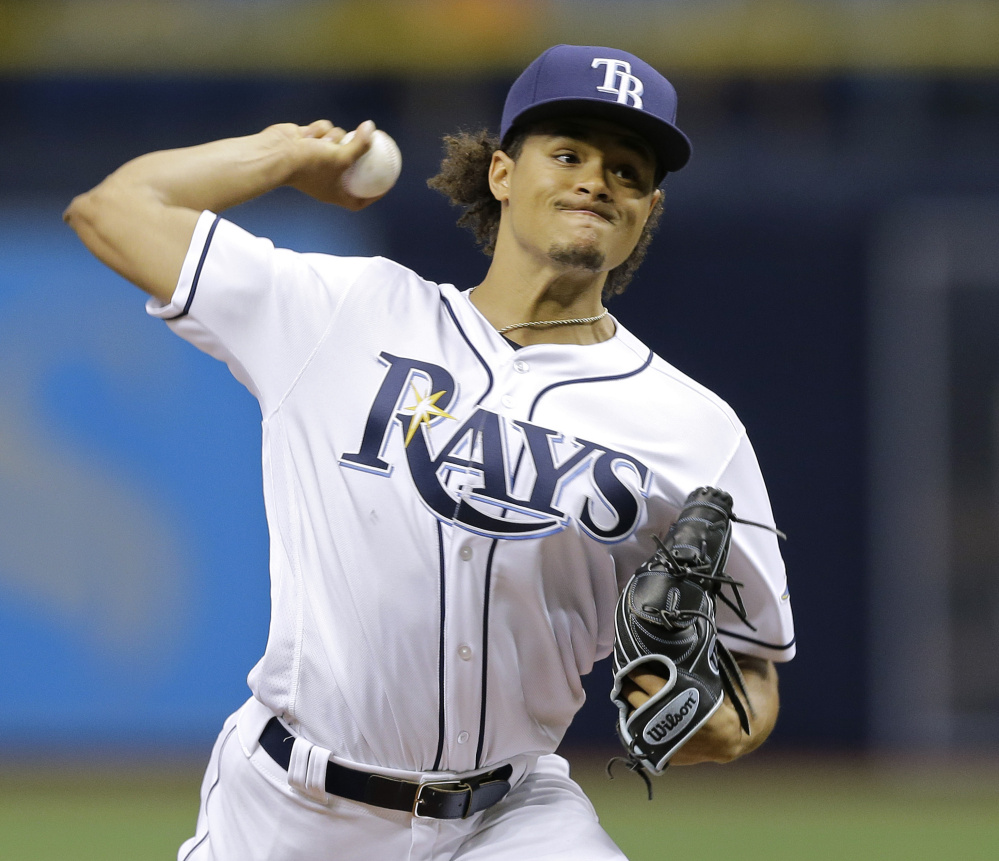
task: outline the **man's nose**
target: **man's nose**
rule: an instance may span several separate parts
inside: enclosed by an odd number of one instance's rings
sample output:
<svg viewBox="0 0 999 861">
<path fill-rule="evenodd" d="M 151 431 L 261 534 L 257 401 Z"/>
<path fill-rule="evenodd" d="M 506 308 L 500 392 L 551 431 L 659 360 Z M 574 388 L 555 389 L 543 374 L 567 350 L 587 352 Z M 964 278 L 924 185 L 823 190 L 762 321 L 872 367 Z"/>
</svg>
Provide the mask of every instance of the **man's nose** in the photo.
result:
<svg viewBox="0 0 999 861">
<path fill-rule="evenodd" d="M 587 193 L 599 199 L 609 199 L 611 194 L 606 165 L 602 158 L 593 158 L 585 162 L 577 184 L 578 189 Z"/>
</svg>

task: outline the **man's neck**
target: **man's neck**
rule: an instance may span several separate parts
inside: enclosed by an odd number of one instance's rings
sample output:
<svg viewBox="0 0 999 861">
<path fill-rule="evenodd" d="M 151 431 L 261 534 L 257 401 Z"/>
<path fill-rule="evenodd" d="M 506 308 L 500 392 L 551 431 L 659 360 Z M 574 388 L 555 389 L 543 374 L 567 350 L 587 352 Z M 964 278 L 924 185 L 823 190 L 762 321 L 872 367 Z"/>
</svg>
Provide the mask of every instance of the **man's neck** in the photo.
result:
<svg viewBox="0 0 999 861">
<path fill-rule="evenodd" d="M 606 274 L 574 271 L 558 271 L 550 267 L 526 267 L 520 270 L 502 265 L 495 257 L 485 278 L 472 292 L 471 301 L 497 331 L 519 324 L 551 321 L 551 325 L 533 325 L 510 330 L 505 336 L 516 343 L 523 345 L 544 343 L 579 344 L 596 344 L 614 335 L 614 322 L 608 317 L 588 322 L 562 324 L 557 321 L 586 320 L 600 316 L 605 310 L 601 300 Z"/>
</svg>

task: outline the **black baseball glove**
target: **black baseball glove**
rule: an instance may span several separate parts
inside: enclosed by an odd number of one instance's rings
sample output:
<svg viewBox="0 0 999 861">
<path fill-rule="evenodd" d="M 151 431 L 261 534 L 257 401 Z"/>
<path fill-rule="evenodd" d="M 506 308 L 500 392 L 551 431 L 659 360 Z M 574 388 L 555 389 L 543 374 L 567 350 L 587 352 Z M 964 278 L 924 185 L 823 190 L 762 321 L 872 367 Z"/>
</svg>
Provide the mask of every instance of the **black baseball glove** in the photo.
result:
<svg viewBox="0 0 999 861">
<path fill-rule="evenodd" d="M 620 596 L 615 616 L 614 681 L 611 697 L 619 709 L 618 734 L 627 751 L 626 764 L 645 778 L 652 797 L 647 772 L 658 775 L 666 768 L 672 755 L 717 711 L 726 693 L 737 711 L 743 731 L 750 735 L 752 710 L 739 667 L 729 650 L 717 638 L 715 602 L 718 598 L 730 606 L 751 629 L 739 590 L 741 585 L 723 572 L 730 548 L 733 500 L 729 494 L 716 488 L 702 487 L 689 494 L 679 517 L 661 542 L 657 537 L 658 551 L 633 575 Z M 663 688 L 634 710 L 624 695 L 628 676 L 636 671 L 652 673 L 666 680 Z M 721 592 L 728 585 L 731 595 Z"/>
</svg>

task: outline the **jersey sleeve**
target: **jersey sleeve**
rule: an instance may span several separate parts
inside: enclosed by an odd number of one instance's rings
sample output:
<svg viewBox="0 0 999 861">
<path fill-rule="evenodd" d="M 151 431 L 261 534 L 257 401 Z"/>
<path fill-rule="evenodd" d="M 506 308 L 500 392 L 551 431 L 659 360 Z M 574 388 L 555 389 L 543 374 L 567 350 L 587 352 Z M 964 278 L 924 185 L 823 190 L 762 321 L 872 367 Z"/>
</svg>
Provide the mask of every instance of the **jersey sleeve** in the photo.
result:
<svg viewBox="0 0 999 861">
<path fill-rule="evenodd" d="M 737 522 L 733 524 L 733 539 L 726 572 L 743 584 L 741 591 L 752 627 L 743 623 L 733 611 L 722 603 L 718 602 L 718 623 L 720 636 L 732 650 L 780 662 L 790 660 L 795 654 L 795 638 L 786 571 L 776 534 L 768 528 Z M 744 431 L 734 452 L 715 485 L 729 492 L 733 499 L 734 514 L 737 518 L 770 527 L 775 526 L 769 498 L 754 450 Z"/>
<path fill-rule="evenodd" d="M 343 297 L 369 262 L 363 258 L 335 258 L 328 255 L 310 255 L 277 248 L 268 240 L 254 236 L 211 212 L 204 212 L 197 223 L 173 296 L 167 305 L 152 298 L 146 304 L 148 314 L 164 320 L 176 333 L 210 355 L 227 363 L 233 375 L 257 397 L 265 416 L 282 400 L 323 338 Z"/>
</svg>

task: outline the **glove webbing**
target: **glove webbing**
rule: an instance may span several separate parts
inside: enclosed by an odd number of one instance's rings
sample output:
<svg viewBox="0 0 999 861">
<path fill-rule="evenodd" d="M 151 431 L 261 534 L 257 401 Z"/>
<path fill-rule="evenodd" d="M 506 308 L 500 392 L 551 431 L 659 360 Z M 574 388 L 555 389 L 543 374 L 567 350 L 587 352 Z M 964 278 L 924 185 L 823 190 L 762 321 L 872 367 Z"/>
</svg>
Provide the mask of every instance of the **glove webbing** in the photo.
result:
<svg viewBox="0 0 999 861">
<path fill-rule="evenodd" d="M 753 632 L 758 629 L 748 620 L 748 612 L 741 595 L 741 589 L 745 583 L 736 580 L 724 572 L 716 572 L 712 570 L 714 566 L 711 559 L 706 556 L 704 547 L 696 548 L 689 545 L 674 545 L 672 553 L 659 537 L 655 536 L 658 552 L 656 557 L 663 565 L 662 571 L 680 579 L 688 578 L 693 580 L 712 596 L 721 599 Z M 695 560 L 679 559 L 674 552 L 678 549 L 693 549 L 697 554 Z M 730 598 L 721 589 L 726 585 L 730 585 L 734 600 Z M 717 530 L 718 524 L 711 523 L 708 528 Z M 678 522 L 688 522 L 695 518 L 689 518 Z"/>
<path fill-rule="evenodd" d="M 657 557 L 667 566 L 668 572 L 678 577 L 694 577 L 704 590 L 721 600 L 753 631 L 759 630 L 748 619 L 748 612 L 742 599 L 741 588 L 745 585 L 723 572 L 712 572 L 713 564 L 706 551 L 706 538 L 699 547 L 688 544 L 674 544 L 671 553 L 658 536 L 653 536 L 658 548 Z M 729 521 L 772 531 L 780 539 L 787 540 L 786 534 L 777 527 L 740 518 L 717 505 L 705 500 L 698 502 L 698 506 L 712 508 L 722 513 Z M 725 523 L 713 522 L 703 518 L 689 517 L 677 520 L 673 529 L 684 523 L 697 522 L 706 523 L 706 530 L 717 530 L 725 527 Z M 685 559 L 677 551 L 685 549 L 692 550 L 696 554 L 693 560 Z M 722 591 L 723 585 L 730 585 L 735 602 Z"/>
<path fill-rule="evenodd" d="M 741 727 L 747 735 L 751 733 L 750 717 L 755 715 L 740 667 L 728 648 L 717 636 L 717 624 L 710 615 L 697 610 L 679 610 L 670 606 L 662 608 L 643 606 L 645 612 L 659 615 L 666 627 L 673 630 L 687 627 L 694 618 L 701 617 L 709 623 L 716 638 L 715 645 L 722 684 L 739 717 Z M 695 567 L 676 564 L 657 536 L 661 557 L 666 557 L 670 572 L 676 579 L 693 578 L 708 592 L 722 598 L 751 629 L 756 630 L 748 620 L 739 589 L 744 584 L 725 574 L 699 573 Z M 730 584 L 738 602 L 738 608 L 718 592 L 723 584 Z"/>
</svg>

